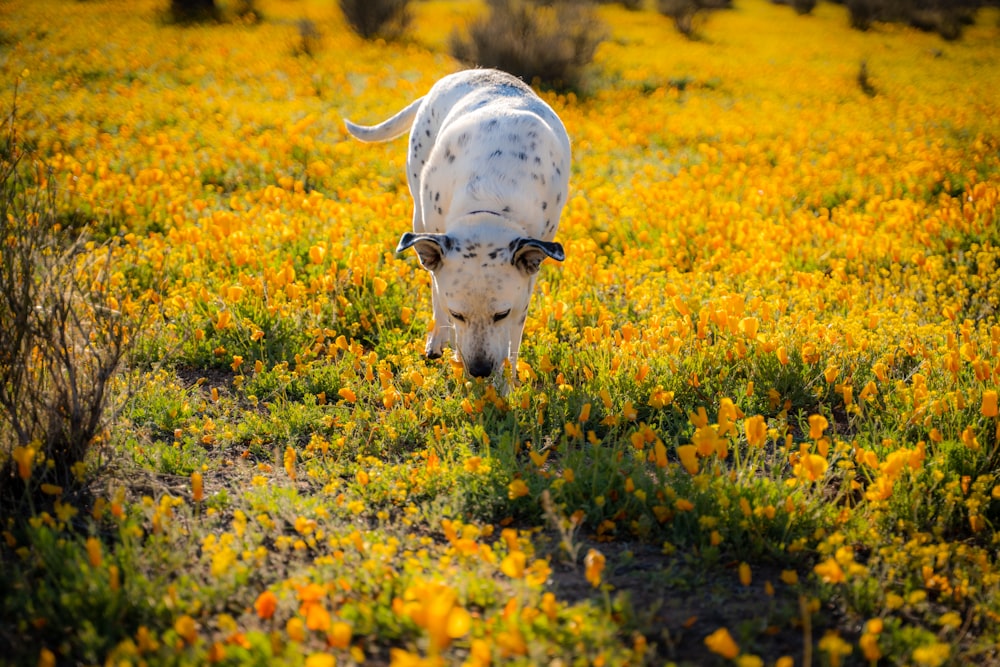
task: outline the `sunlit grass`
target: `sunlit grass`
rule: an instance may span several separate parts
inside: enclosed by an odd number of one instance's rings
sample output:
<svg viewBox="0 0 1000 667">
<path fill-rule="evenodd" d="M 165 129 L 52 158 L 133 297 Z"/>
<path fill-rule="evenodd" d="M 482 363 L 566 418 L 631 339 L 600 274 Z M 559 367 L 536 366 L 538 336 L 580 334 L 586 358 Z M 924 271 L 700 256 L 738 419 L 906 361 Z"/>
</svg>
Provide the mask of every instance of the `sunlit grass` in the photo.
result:
<svg viewBox="0 0 1000 667">
<path fill-rule="evenodd" d="M 90 466 L 89 493 L 59 491 L 32 516 L 3 518 L 2 642 L 17 663 L 444 664 L 664 664 L 803 664 L 960 664 L 997 658 L 998 594 L 1000 307 L 1000 115 L 987 91 L 999 89 L 996 12 L 985 12 L 959 43 L 889 25 L 864 34 L 848 30 L 844 7 L 823 3 L 809 17 L 757 0 L 711 15 L 701 41 L 685 40 L 657 13 L 601 7 L 612 33 L 578 94 L 543 94 L 563 118 L 575 143 L 571 192 L 559 232 L 567 261 L 542 268 L 511 393 L 467 380 L 452 361 L 420 358 L 430 313 L 428 276 L 411 257 L 391 254 L 412 213 L 404 177 L 405 144 L 365 145 L 348 139 L 339 120 L 380 121 L 458 66 L 444 52 L 449 34 L 478 8 L 470 2 L 419 2 L 411 36 L 399 44 L 365 43 L 346 31 L 333 2 L 258 1 L 263 21 L 182 28 L 162 23 L 156 3 L 95 2 L 16 2 L 3 10 L 2 77 L 18 84 L 19 131 L 50 166 L 68 219 L 87 219 L 96 238 L 120 237 L 119 280 L 157 313 L 139 339 L 120 391 L 129 401 Z M 298 54 L 296 20 L 313 20 L 321 37 L 312 58 Z M 22 448 L 10 450 L 26 477 L 46 464 Z M 857 84 L 862 61 L 877 93 L 871 98 Z"/>
</svg>

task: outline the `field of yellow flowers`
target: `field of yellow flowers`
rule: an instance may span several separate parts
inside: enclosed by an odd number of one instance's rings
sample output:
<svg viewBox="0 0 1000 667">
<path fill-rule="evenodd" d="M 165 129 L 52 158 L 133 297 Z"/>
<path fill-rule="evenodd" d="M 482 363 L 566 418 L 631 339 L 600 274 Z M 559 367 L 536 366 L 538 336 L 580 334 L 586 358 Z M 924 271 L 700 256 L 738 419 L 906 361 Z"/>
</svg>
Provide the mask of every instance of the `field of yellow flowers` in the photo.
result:
<svg viewBox="0 0 1000 667">
<path fill-rule="evenodd" d="M 258 0 L 259 19 L 181 27 L 163 21 L 164 0 L 10 0 L 0 7 L 0 69 L 4 117 L 16 109 L 18 134 L 47 165 L 65 217 L 114 249 L 120 299 L 150 307 L 119 385 L 120 413 L 79 473 L 85 492 L 49 487 L 49 504 L 28 516 L 0 517 L 0 649 L 11 664 L 508 665 L 953 665 L 1000 662 L 1000 315 L 1000 32 L 996 10 L 983 12 L 958 43 L 893 25 L 851 32 L 843 6 L 821 3 L 809 17 L 763 0 L 736 0 L 736 9 L 711 15 L 699 41 L 685 40 L 654 10 L 599 9 L 610 30 L 583 91 L 544 95 L 564 120 L 575 145 L 571 193 L 559 232 L 567 261 L 542 268 L 511 393 L 465 379 L 454 363 L 420 357 L 430 314 L 428 276 L 411 257 L 391 254 L 412 213 L 403 170 L 406 144 L 364 145 L 347 137 L 340 118 L 378 122 L 461 66 L 447 55 L 448 35 L 483 8 L 474 2 L 431 0 L 417 4 L 410 34 L 402 43 L 363 42 L 347 30 L 332 0 Z M 50 463 L 23 445 L 13 452 L 24 480 Z"/>
</svg>

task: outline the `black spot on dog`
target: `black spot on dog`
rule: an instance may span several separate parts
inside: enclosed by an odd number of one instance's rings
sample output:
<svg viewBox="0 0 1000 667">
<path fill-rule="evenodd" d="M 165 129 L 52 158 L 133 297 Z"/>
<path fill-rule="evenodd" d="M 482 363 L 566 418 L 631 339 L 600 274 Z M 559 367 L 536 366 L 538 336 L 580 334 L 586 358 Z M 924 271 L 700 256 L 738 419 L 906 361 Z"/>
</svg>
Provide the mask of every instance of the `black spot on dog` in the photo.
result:
<svg viewBox="0 0 1000 667">
<path fill-rule="evenodd" d="M 490 155 L 490 159 L 498 158 L 502 156 L 504 154 L 503 153 L 500 149 L 496 150 Z"/>
<path fill-rule="evenodd" d="M 534 165 L 539 166 L 543 163 L 540 157 L 536 155 L 533 161 Z"/>
<path fill-rule="evenodd" d="M 541 205 L 541 210 L 543 211 L 547 210 L 548 204 L 548 202 L 547 201 L 543 201 Z"/>
</svg>

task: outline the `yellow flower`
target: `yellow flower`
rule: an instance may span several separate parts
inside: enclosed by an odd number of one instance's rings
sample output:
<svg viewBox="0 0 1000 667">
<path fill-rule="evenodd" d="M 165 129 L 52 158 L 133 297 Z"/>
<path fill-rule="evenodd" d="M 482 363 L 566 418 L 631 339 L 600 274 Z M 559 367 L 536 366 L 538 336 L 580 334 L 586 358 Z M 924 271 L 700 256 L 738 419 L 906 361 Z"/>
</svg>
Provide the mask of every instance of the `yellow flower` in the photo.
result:
<svg viewBox="0 0 1000 667">
<path fill-rule="evenodd" d="M 818 642 L 818 648 L 828 655 L 829 664 L 833 667 L 838 667 L 842 664 L 842 659 L 853 652 L 853 647 L 839 636 L 834 630 L 826 633 L 822 639 Z"/>
<path fill-rule="evenodd" d="M 950 656 L 950 645 L 943 643 L 935 642 L 928 645 L 919 647 L 913 650 L 912 658 L 915 664 L 921 667 L 939 667 L 944 664 Z"/>
<path fill-rule="evenodd" d="M 810 438 L 814 440 L 819 440 L 823 435 L 829 424 L 827 419 L 821 415 L 816 414 L 809 416 L 808 421 L 810 428 Z"/>
<path fill-rule="evenodd" d="M 699 467 L 697 455 L 697 447 L 694 445 L 681 445 L 677 447 L 677 452 L 682 464 L 687 472 L 692 475 L 697 474 Z"/>
<path fill-rule="evenodd" d="M 219 312 L 216 320 L 213 327 L 217 330 L 222 330 L 227 329 L 231 322 L 231 314 L 229 310 L 224 310 Z"/>
<path fill-rule="evenodd" d="M 334 648 L 344 649 L 349 646 L 352 635 L 352 628 L 348 623 L 341 621 L 337 621 L 332 623 L 327 634 L 327 640 L 330 646 Z"/>
<path fill-rule="evenodd" d="M 323 652 L 325 653 L 314 653 L 308 656 L 305 661 L 305 667 L 336 667 L 337 662 L 336 657 L 331 654 Z"/>
<path fill-rule="evenodd" d="M 862 634 L 858 642 L 860 649 L 866 660 L 873 663 L 879 660 L 883 655 L 881 650 L 878 645 L 878 636 L 870 633 Z"/>
<path fill-rule="evenodd" d="M 187 644 L 192 645 L 198 640 L 198 634 L 197 623 L 193 618 L 185 614 L 180 617 L 175 621 L 174 628 L 176 632 Z"/>
<path fill-rule="evenodd" d="M 751 585 L 752 577 L 751 569 L 748 563 L 743 562 L 738 566 L 739 578 L 740 581 L 743 586 L 747 586 Z"/>
<path fill-rule="evenodd" d="M 509 577 L 515 579 L 519 579 L 523 577 L 526 569 L 526 554 L 522 551 L 513 551 L 502 560 L 500 566 L 501 571 Z"/>
<path fill-rule="evenodd" d="M 746 317 L 741 320 L 738 327 L 745 337 L 749 339 L 756 339 L 759 326 L 759 320 L 755 317 Z"/>
<path fill-rule="evenodd" d="M 828 463 L 825 458 L 817 454 L 806 454 L 795 467 L 796 475 L 802 479 L 807 481 L 814 482 L 822 478 L 828 467 Z"/>
<path fill-rule="evenodd" d="M 586 555 L 584 560 L 585 568 L 585 576 L 587 580 L 593 587 L 597 587 L 601 583 L 601 579 L 605 564 L 605 557 L 601 552 L 595 549 L 591 548 Z"/>
<path fill-rule="evenodd" d="M 326 253 L 326 248 L 321 245 L 312 245 L 308 252 L 311 265 L 317 265 L 322 263 Z"/>
<path fill-rule="evenodd" d="M 844 572 L 838 562 L 834 558 L 830 558 L 818 564 L 814 568 L 815 573 L 820 576 L 821 580 L 827 583 L 832 583 L 837 584 L 845 582 Z"/>
<path fill-rule="evenodd" d="M 305 624 L 301 617 L 293 616 L 286 622 L 286 632 L 291 640 L 297 642 L 303 642 L 305 639 Z"/>
<path fill-rule="evenodd" d="M 760 447 L 764 445 L 767 435 L 767 425 L 763 416 L 759 415 L 755 415 L 744 420 L 744 428 L 745 434 L 748 444 L 754 447 Z"/>
<path fill-rule="evenodd" d="M 529 491 L 527 484 L 521 479 L 516 479 L 508 484 L 508 498 L 512 500 L 528 495 Z"/>
<path fill-rule="evenodd" d="M 730 660 L 734 659 L 739 653 L 739 648 L 726 628 L 720 628 L 707 636 L 704 641 L 707 648 L 714 653 Z"/>
</svg>

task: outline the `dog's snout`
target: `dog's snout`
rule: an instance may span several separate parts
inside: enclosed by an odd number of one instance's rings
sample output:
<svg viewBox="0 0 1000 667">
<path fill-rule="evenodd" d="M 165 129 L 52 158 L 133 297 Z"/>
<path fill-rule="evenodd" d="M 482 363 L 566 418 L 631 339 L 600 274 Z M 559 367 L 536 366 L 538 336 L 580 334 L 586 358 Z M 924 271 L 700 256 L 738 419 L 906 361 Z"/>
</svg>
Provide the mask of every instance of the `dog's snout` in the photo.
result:
<svg viewBox="0 0 1000 667">
<path fill-rule="evenodd" d="M 485 378 L 490 376 L 493 371 L 493 365 L 487 359 L 473 359 L 468 365 L 467 370 L 470 375 L 477 378 Z"/>
</svg>

